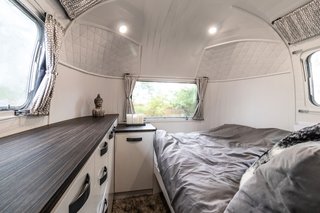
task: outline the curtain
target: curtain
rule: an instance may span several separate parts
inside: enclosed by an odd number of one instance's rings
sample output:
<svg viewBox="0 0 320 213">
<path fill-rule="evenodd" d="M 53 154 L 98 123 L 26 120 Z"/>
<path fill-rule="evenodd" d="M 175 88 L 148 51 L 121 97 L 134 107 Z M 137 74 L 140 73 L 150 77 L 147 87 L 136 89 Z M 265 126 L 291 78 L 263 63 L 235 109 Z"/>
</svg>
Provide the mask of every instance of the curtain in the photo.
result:
<svg viewBox="0 0 320 213">
<path fill-rule="evenodd" d="M 196 78 L 197 92 L 197 101 L 198 101 L 195 112 L 193 116 L 193 120 L 204 120 L 204 99 L 206 91 L 208 80 L 208 78 L 206 77 Z"/>
<path fill-rule="evenodd" d="M 35 95 L 30 104 L 28 108 L 30 115 L 49 115 L 50 103 L 52 98 L 57 72 L 57 67 L 62 40 L 64 34 L 64 30 L 63 28 L 52 15 L 47 14 L 45 21 L 45 48 L 46 72 L 37 90 Z"/>
<path fill-rule="evenodd" d="M 307 4 L 280 18 L 272 22 L 274 29 L 290 44 L 294 44 L 301 41 L 320 35 L 320 16 L 319 12 L 320 8 L 320 0 L 314 0 Z"/>
<path fill-rule="evenodd" d="M 125 94 L 126 98 L 125 102 L 124 117 L 124 121 L 126 118 L 126 114 L 134 114 L 135 112 L 132 100 L 132 95 L 136 82 L 137 78 L 130 75 L 125 75 L 124 78 Z"/>
<path fill-rule="evenodd" d="M 73 19 L 77 17 L 86 11 L 102 1 L 103 0 L 60 0 L 61 5 L 62 5 L 70 19 Z"/>
</svg>

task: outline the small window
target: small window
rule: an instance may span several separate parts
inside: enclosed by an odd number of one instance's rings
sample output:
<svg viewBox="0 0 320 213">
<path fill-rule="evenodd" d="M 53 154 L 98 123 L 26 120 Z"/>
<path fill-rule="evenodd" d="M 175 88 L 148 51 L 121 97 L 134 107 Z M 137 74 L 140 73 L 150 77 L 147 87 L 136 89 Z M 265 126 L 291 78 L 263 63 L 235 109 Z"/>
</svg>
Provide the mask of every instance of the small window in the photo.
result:
<svg viewBox="0 0 320 213">
<path fill-rule="evenodd" d="M 31 98 L 34 90 L 37 75 L 37 71 L 39 68 L 39 52 L 43 29 L 42 28 L 42 24 L 18 3 L 7 0 L 2 0 L 0 3 L 0 42 L 1 46 L 0 51 L 0 70 L 1 74 L 0 81 L 0 110 L 17 109 L 24 107 Z"/>
<path fill-rule="evenodd" d="M 319 51 L 312 54 L 307 58 L 308 76 L 309 82 L 308 80 L 309 86 L 309 90 L 310 98 L 311 102 L 315 105 L 320 106 L 320 51 Z"/>
<path fill-rule="evenodd" d="M 193 83 L 175 83 L 153 82 L 146 82 L 138 81 L 135 86 L 132 97 L 134 106 L 136 113 L 143 113 L 146 117 L 151 118 L 187 118 L 192 116 L 195 110 L 197 102 L 197 86 Z"/>
</svg>

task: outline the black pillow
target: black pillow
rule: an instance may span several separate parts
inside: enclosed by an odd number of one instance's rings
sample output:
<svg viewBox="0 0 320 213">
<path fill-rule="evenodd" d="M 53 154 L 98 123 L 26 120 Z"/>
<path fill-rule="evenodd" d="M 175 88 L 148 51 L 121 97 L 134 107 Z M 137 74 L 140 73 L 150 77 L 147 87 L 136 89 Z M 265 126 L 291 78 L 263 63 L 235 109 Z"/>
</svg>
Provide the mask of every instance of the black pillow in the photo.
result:
<svg viewBox="0 0 320 213">
<path fill-rule="evenodd" d="M 289 147 L 298 143 L 300 143 L 310 141 L 319 141 L 320 139 L 320 123 L 309 127 L 306 127 L 298 131 L 296 131 L 290 134 L 281 140 L 278 144 L 279 147 L 284 147 L 282 148 Z"/>
</svg>

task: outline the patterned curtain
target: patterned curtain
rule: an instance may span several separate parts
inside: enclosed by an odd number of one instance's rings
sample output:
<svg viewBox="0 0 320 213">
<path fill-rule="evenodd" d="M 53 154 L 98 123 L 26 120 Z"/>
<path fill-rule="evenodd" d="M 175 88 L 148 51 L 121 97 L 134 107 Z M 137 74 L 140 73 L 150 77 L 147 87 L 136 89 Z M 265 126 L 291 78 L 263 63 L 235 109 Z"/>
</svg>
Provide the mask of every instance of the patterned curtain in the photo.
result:
<svg viewBox="0 0 320 213">
<path fill-rule="evenodd" d="M 124 117 L 122 118 L 126 119 L 126 114 L 134 114 L 135 112 L 132 100 L 132 95 L 136 82 L 137 78 L 130 75 L 126 74 L 124 77 L 125 94 L 126 98 L 125 102 Z"/>
<path fill-rule="evenodd" d="M 309 3 L 282 17 L 272 22 L 272 24 L 276 31 L 290 44 L 294 44 L 301 41 L 320 35 L 320 0 L 314 0 Z"/>
<path fill-rule="evenodd" d="M 103 0 L 60 0 L 61 5 L 62 5 L 70 19 L 73 19 L 77 17 L 86 11 L 102 1 Z"/>
<path fill-rule="evenodd" d="M 63 28 L 52 15 L 47 14 L 45 22 L 45 44 L 46 66 L 46 73 L 43 78 L 38 89 L 37 90 L 35 95 L 28 108 L 30 115 L 48 115 L 49 113 L 50 103 L 52 98 L 57 72 L 57 67 L 62 40 L 64 34 L 64 30 Z"/>
<path fill-rule="evenodd" d="M 193 116 L 193 120 L 204 120 L 204 99 L 206 91 L 208 80 L 208 78 L 206 77 L 196 78 L 197 92 L 197 98 L 198 104 L 197 104 L 195 112 Z"/>
</svg>

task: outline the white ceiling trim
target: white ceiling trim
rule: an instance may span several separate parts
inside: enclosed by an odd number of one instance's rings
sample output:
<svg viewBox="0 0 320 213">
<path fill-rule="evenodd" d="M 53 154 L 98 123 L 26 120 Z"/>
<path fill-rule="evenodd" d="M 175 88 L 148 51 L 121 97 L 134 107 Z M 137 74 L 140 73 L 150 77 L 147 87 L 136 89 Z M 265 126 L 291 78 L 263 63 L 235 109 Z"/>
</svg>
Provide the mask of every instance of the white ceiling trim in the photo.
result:
<svg viewBox="0 0 320 213">
<path fill-rule="evenodd" d="M 193 83 L 195 80 L 195 78 L 176 77 L 171 77 L 173 76 L 168 77 L 164 76 L 147 76 L 135 75 L 131 75 L 138 78 L 138 80 L 143 81 L 147 81 L 154 82 L 152 81 L 159 82 L 164 82 L 183 83 Z M 63 61 L 59 61 L 59 64 L 63 66 L 74 70 L 79 72 L 93 76 L 110 79 L 123 79 L 123 77 L 111 76 L 98 74 L 91 72 L 85 70 L 74 66 L 69 64 L 68 63 Z"/>
<path fill-rule="evenodd" d="M 63 66 L 67 67 L 80 72 L 86 74 L 98 77 L 110 79 L 123 79 L 123 77 L 111 76 L 98 74 L 91 72 L 85 70 L 74 66 L 69 64 L 68 63 L 63 61 L 59 61 L 59 64 Z"/>
<path fill-rule="evenodd" d="M 282 44 L 283 42 L 277 40 L 265 39 L 238 39 L 236 40 L 231 40 L 229 41 L 216 44 L 205 47 L 204 50 L 206 50 L 216 47 L 228 44 L 234 43 L 245 42 L 249 42 L 247 41 L 251 42 L 253 41 L 254 42 L 262 42 L 273 43 L 277 43 Z"/>
<path fill-rule="evenodd" d="M 223 80 L 210 80 L 209 78 L 209 83 L 220 83 L 227 82 L 240 81 L 252 79 L 256 79 L 270 77 L 274 76 L 283 75 L 292 74 L 292 73 L 289 69 L 288 71 L 276 73 L 263 75 L 255 76 L 253 76 L 242 78 L 229 79 Z"/>
</svg>

